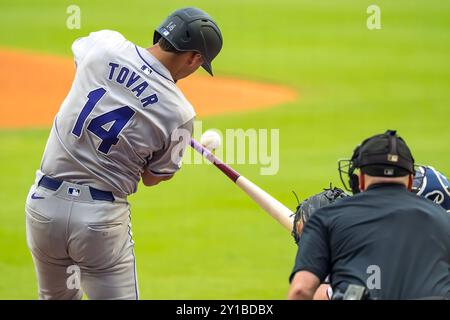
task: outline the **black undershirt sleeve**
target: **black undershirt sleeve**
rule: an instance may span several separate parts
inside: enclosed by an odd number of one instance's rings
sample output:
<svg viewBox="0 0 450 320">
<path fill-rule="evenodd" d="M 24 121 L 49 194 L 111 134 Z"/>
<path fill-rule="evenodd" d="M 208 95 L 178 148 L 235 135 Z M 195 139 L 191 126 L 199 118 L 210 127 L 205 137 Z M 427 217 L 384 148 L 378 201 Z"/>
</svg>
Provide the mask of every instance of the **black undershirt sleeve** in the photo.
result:
<svg viewBox="0 0 450 320">
<path fill-rule="evenodd" d="M 314 274 L 323 282 L 328 274 L 330 273 L 330 253 L 328 237 L 328 231 L 324 221 L 325 216 L 321 210 L 318 210 L 308 221 L 305 225 L 300 238 L 295 264 L 289 280 L 291 281 L 295 274 L 300 271 L 308 271 Z"/>
</svg>

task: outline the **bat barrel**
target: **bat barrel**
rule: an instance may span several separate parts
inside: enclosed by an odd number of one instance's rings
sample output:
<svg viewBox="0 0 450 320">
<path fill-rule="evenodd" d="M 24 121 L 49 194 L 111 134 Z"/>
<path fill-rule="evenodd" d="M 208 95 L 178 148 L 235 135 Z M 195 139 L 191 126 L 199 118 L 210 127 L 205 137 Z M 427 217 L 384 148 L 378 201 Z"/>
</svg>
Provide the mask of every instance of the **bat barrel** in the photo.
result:
<svg viewBox="0 0 450 320">
<path fill-rule="evenodd" d="M 242 176 L 238 179 L 236 184 L 256 202 L 259 206 L 276 220 L 286 229 L 290 232 L 293 228 L 293 212 L 276 199 L 259 187 L 249 180 Z"/>
</svg>

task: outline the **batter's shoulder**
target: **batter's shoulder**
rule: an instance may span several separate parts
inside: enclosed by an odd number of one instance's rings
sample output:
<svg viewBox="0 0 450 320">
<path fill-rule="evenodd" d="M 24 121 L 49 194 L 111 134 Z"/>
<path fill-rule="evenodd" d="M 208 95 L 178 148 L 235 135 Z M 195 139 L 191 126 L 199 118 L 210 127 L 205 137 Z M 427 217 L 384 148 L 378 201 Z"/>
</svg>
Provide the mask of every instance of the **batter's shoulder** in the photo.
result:
<svg viewBox="0 0 450 320">
<path fill-rule="evenodd" d="M 189 123 L 193 123 L 194 119 L 196 115 L 193 107 L 185 97 L 180 93 L 173 93 L 170 97 L 165 104 L 166 111 L 165 115 L 166 119 L 166 125 L 169 132 L 171 132 Z"/>
<path fill-rule="evenodd" d="M 93 52 L 98 56 L 101 56 L 100 52 L 105 50 L 116 49 L 121 46 L 125 45 L 128 42 L 123 35 L 116 31 L 108 30 L 101 30 L 99 31 L 91 32 L 90 34 L 84 37 L 79 38 L 74 41 L 72 45 L 72 51 L 74 55 L 75 60 L 77 64 L 81 62 L 87 55 Z"/>
<path fill-rule="evenodd" d="M 179 118 L 179 120 L 183 123 L 184 123 L 194 118 L 196 115 L 194 108 L 192 105 L 178 88 L 179 93 L 177 97 L 178 100 L 176 104 L 176 108 Z"/>
<path fill-rule="evenodd" d="M 88 36 L 88 38 L 90 38 L 95 41 L 102 43 L 122 41 L 123 41 L 127 40 L 125 38 L 120 32 L 112 30 L 104 29 L 105 30 L 94 31 L 96 32 L 91 32 Z"/>
</svg>

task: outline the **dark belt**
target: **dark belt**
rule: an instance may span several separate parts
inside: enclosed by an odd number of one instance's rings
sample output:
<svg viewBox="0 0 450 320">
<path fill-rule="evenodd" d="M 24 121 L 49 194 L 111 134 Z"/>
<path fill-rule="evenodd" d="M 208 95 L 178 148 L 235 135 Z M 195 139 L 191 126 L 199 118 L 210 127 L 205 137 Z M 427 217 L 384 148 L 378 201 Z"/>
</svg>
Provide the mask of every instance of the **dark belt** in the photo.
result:
<svg viewBox="0 0 450 320">
<path fill-rule="evenodd" d="M 103 191 L 89 186 L 89 188 L 92 199 L 97 200 L 113 202 L 115 201 L 114 194 L 113 196 L 112 192 L 107 191 Z M 64 182 L 59 180 L 52 178 L 48 176 L 43 176 L 41 180 L 39 181 L 38 186 L 41 186 L 47 189 L 53 190 L 54 191 L 58 190 L 61 185 Z"/>
</svg>

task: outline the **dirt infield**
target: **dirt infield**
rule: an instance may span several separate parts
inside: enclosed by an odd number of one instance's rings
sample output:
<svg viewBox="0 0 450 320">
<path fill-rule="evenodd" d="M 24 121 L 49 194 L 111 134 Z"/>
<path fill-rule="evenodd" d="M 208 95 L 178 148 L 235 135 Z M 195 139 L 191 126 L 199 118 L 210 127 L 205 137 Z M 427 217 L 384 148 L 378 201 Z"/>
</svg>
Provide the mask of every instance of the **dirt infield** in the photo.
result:
<svg viewBox="0 0 450 320">
<path fill-rule="evenodd" d="M 71 59 L 49 55 L 29 53 L 12 50 L 0 50 L 0 128 L 49 127 L 60 105 L 70 88 L 75 70 L 74 64 Z M 285 87 L 230 78 L 220 77 L 211 78 L 209 76 L 195 75 L 178 83 L 188 99 L 194 106 L 199 117 L 234 112 L 266 108 L 292 101 L 296 99 L 296 92 Z"/>
</svg>

